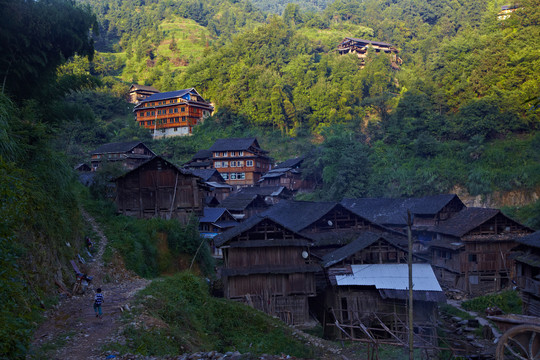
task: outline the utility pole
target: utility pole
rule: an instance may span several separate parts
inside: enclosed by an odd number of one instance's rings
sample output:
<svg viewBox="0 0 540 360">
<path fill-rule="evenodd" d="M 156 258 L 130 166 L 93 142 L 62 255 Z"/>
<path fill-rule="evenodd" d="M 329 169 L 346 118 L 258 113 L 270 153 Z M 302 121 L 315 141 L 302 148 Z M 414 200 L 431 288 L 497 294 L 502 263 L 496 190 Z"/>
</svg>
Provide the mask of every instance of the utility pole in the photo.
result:
<svg viewBox="0 0 540 360">
<path fill-rule="evenodd" d="M 408 262 L 409 294 L 409 306 L 408 310 L 409 322 L 409 359 L 412 360 L 414 359 L 414 342 L 413 335 L 414 337 L 413 312 L 413 288 L 412 265 L 412 253 L 413 249 L 412 242 L 412 231 L 411 229 L 412 225 L 411 218 L 411 214 L 410 210 L 407 210 L 407 224 L 408 246 Z"/>
</svg>

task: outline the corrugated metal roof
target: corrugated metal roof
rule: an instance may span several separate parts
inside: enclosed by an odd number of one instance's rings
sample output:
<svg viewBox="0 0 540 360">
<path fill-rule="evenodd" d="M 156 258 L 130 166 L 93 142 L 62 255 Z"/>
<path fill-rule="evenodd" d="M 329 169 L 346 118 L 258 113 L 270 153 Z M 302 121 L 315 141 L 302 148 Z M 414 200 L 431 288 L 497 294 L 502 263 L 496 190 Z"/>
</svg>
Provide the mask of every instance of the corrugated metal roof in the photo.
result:
<svg viewBox="0 0 540 360">
<path fill-rule="evenodd" d="M 336 275 L 336 282 L 338 286 L 374 286 L 378 289 L 408 290 L 408 264 L 372 264 L 370 265 L 351 265 L 353 275 Z M 413 290 L 424 291 L 442 291 L 430 264 L 413 264 Z"/>
</svg>

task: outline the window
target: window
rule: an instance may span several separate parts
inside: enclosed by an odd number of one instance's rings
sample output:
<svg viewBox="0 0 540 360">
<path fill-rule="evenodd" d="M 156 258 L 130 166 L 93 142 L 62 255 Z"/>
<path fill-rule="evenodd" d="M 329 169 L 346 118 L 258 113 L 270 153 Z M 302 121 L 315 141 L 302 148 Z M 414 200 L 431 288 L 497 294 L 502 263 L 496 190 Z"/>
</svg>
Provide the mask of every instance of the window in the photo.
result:
<svg viewBox="0 0 540 360">
<path fill-rule="evenodd" d="M 243 156 L 243 151 L 239 151 L 238 154 L 239 156 Z"/>
<path fill-rule="evenodd" d="M 246 162 L 246 166 L 248 167 L 252 167 L 253 165 L 253 161 L 251 160 L 247 160 Z"/>
<path fill-rule="evenodd" d="M 177 127 L 174 127 L 174 128 L 175 133 L 178 129 Z"/>
<path fill-rule="evenodd" d="M 256 162 L 256 167 L 259 168 L 260 168 L 260 163 L 258 162 Z"/>
<path fill-rule="evenodd" d="M 242 167 L 244 162 L 242 161 L 237 161 L 237 165 L 238 167 Z"/>
<path fill-rule="evenodd" d="M 167 119 L 163 119 L 162 122 L 164 124 L 168 123 L 167 122 Z"/>
<path fill-rule="evenodd" d="M 173 108 L 169 109 L 169 114 L 172 114 L 173 113 L 173 109 L 171 109 Z"/>
<path fill-rule="evenodd" d="M 155 124 L 155 120 L 152 120 L 151 123 L 153 126 Z"/>
<path fill-rule="evenodd" d="M 236 167 L 236 161 L 231 161 L 230 164 L 231 167 Z"/>
<path fill-rule="evenodd" d="M 151 114 L 152 116 L 155 115 L 155 111 L 152 111 Z"/>
<path fill-rule="evenodd" d="M 224 161 L 223 160 L 222 165 L 223 168 L 227 168 L 228 166 L 228 162 Z"/>
<path fill-rule="evenodd" d="M 236 180 L 236 173 L 230 173 L 230 179 L 232 180 Z"/>
<path fill-rule="evenodd" d="M 476 264 L 477 260 L 477 255 L 475 254 L 469 254 L 468 257 L 469 262 L 475 262 Z"/>
<path fill-rule="evenodd" d="M 184 116 L 182 116 L 182 121 L 185 122 L 186 121 L 186 117 Z"/>
<path fill-rule="evenodd" d="M 220 157 L 220 153 L 218 152 L 214 152 L 213 156 L 216 157 Z"/>
<path fill-rule="evenodd" d="M 150 111 L 146 112 L 146 116 L 150 116 L 150 112 L 148 112 Z"/>
<path fill-rule="evenodd" d="M 238 180 L 242 180 L 245 179 L 245 173 L 237 173 L 236 176 Z"/>
<path fill-rule="evenodd" d="M 171 104 L 175 102 L 175 100 L 170 100 L 169 103 Z"/>
<path fill-rule="evenodd" d="M 222 173 L 221 176 L 222 176 L 224 180 L 228 180 L 229 176 L 229 174 L 227 173 Z"/>
<path fill-rule="evenodd" d="M 232 157 L 236 156 L 236 152 L 235 151 L 231 151 L 231 157 Z"/>
<path fill-rule="evenodd" d="M 181 107 L 181 112 L 185 112 L 185 107 Z"/>
<path fill-rule="evenodd" d="M 161 105 L 163 103 L 160 101 L 159 100 L 158 105 Z"/>
<path fill-rule="evenodd" d="M 179 121 L 179 117 L 175 117 L 174 120 L 177 124 Z"/>
<path fill-rule="evenodd" d="M 221 166 L 221 162 L 215 162 L 215 166 L 216 168 L 220 168 Z"/>
<path fill-rule="evenodd" d="M 174 108 L 174 113 L 178 113 L 178 108 Z"/>
<path fill-rule="evenodd" d="M 223 156 L 226 157 L 228 157 L 228 152 L 223 152 Z"/>
</svg>

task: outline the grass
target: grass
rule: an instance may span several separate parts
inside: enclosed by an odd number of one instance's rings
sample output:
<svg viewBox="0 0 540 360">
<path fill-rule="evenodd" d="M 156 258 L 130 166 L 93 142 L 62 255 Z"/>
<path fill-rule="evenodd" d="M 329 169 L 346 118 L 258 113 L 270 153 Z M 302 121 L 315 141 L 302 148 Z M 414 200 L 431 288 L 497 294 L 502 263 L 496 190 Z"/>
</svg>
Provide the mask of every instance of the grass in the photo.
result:
<svg viewBox="0 0 540 360">
<path fill-rule="evenodd" d="M 474 317 L 466 312 L 458 309 L 452 306 L 447 304 L 439 305 L 439 309 L 440 313 L 443 313 L 450 316 L 456 316 L 466 320 L 474 319 L 476 317 Z"/>
<path fill-rule="evenodd" d="M 505 313 L 522 314 L 522 302 L 517 291 L 509 290 L 498 293 L 482 296 L 463 302 L 462 307 L 467 310 L 474 311 L 480 313 L 484 313 L 486 308 L 496 306 L 502 310 Z"/>
<path fill-rule="evenodd" d="M 215 350 L 222 353 L 229 351 L 238 351 L 242 353 L 261 354 L 278 354 L 283 353 L 302 358 L 312 358 L 316 355 L 312 349 L 302 342 L 292 337 L 292 330 L 281 322 L 261 312 L 233 301 L 211 297 L 205 281 L 188 272 L 183 272 L 153 283 L 140 292 L 134 306 L 135 317 L 144 315 L 143 326 L 128 326 L 124 333 L 127 340 L 125 344 L 111 344 L 109 349 L 124 353 L 133 353 L 148 356 L 163 356 L 191 352 Z M 132 317 L 128 322 L 133 323 Z"/>
</svg>

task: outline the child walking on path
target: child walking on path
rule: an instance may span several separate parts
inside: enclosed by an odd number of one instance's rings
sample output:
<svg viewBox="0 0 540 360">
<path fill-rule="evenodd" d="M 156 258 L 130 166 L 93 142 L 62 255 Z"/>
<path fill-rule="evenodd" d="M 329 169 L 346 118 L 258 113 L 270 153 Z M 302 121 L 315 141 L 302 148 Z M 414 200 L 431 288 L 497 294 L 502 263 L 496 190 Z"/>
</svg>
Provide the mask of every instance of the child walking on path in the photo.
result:
<svg viewBox="0 0 540 360">
<path fill-rule="evenodd" d="M 102 291 L 100 287 L 96 290 L 96 294 L 94 299 L 94 303 L 93 307 L 97 318 L 98 317 L 101 318 L 102 316 L 102 310 L 101 306 L 104 301 L 103 294 L 100 292 Z"/>
</svg>

